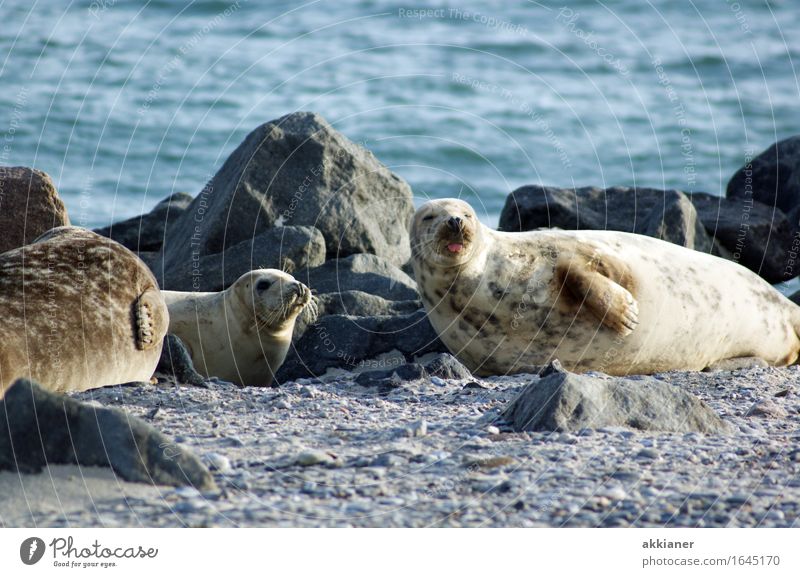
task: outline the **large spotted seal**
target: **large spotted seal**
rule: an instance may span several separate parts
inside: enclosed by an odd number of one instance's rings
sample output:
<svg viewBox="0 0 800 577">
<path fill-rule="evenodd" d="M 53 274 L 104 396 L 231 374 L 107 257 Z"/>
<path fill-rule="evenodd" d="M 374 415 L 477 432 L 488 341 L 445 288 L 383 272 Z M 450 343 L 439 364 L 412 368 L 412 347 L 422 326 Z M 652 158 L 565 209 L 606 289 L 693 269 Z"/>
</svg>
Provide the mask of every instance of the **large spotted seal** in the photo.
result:
<svg viewBox="0 0 800 577">
<path fill-rule="evenodd" d="M 56 392 L 77 391 L 103 386 L 150 379 L 158 362 L 168 323 L 168 312 L 152 273 L 138 257 L 118 243 L 78 227 L 59 227 L 41 236 L 31 244 L 3 253 L 0 257 L 0 396 L 17 378 L 29 378 Z"/>
<path fill-rule="evenodd" d="M 306 305 L 313 303 L 310 290 L 287 273 L 273 269 L 257 269 L 244 274 L 227 289 L 220 292 L 190 292 L 162 291 L 170 312 L 170 332 L 178 336 L 188 348 L 196 370 L 208 377 L 216 377 L 245 386 L 271 386 L 275 373 L 283 362 L 289 349 L 297 316 Z"/>
<path fill-rule="evenodd" d="M 617 375 L 650 373 L 668 370 L 699 370 L 713 366 L 734 366 L 755 357 L 778 367 L 796 362 L 800 349 L 800 309 L 758 276 L 738 264 L 649 237 L 613 231 L 534 231 L 522 233 L 497 232 L 481 224 L 469 204 L 455 198 L 430 201 L 416 211 L 411 230 L 412 262 L 422 299 L 431 323 L 449 349 L 470 368 L 480 374 L 521 372 L 558 358 L 567 369 L 579 372 L 595 370 Z"/>
</svg>

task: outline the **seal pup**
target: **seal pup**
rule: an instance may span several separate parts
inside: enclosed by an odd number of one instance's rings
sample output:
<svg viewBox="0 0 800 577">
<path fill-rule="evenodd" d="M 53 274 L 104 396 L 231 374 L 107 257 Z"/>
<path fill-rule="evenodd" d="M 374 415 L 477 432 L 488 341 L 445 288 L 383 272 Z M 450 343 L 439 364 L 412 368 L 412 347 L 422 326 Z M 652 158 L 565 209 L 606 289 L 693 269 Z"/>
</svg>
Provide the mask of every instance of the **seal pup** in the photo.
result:
<svg viewBox="0 0 800 577">
<path fill-rule="evenodd" d="M 116 242 L 79 227 L 65 226 L 47 232 L 28 245 L 0 254 L 0 395 L 19 378 L 31 379 L 54 392 L 80 391 L 103 386 L 150 379 L 158 362 L 168 323 L 168 312 L 153 275 L 145 264 L 131 251 Z"/>
<path fill-rule="evenodd" d="M 699 370 L 717 366 L 734 367 L 760 361 L 781 367 L 796 362 L 800 348 L 800 309 L 753 272 L 733 262 L 642 235 L 611 231 L 564 231 L 548 230 L 514 233 L 494 231 L 479 222 L 471 205 L 457 199 L 443 199 L 427 202 L 416 211 L 411 228 L 412 264 L 423 302 L 433 326 L 446 346 L 470 369 L 482 375 L 524 372 L 558 359 L 567 370 L 578 372 L 593 370 L 615 375 L 642 374 L 672 370 Z"/>
<path fill-rule="evenodd" d="M 275 373 L 283 362 L 289 349 L 297 315 L 308 305 L 314 306 L 310 289 L 287 273 L 274 269 L 257 269 L 244 274 L 225 290 L 218 292 L 192 292 L 162 291 L 170 313 L 169 332 L 179 337 L 187 347 L 196 370 L 207 377 L 215 377 L 244 386 L 270 386 Z"/>
</svg>

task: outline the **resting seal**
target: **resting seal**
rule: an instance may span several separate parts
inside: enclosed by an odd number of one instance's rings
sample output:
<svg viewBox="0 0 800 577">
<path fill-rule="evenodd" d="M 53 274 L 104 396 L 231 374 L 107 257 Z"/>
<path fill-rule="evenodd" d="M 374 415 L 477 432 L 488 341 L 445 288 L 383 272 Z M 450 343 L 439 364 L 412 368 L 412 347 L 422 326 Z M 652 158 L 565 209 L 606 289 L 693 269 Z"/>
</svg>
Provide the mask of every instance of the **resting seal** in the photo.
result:
<svg viewBox="0 0 800 577">
<path fill-rule="evenodd" d="M 0 254 L 0 397 L 17 378 L 28 378 L 55 392 L 80 391 L 97 387 L 150 379 L 158 362 L 168 323 L 168 313 L 154 277 L 145 264 L 132 252 L 114 241 L 77 227 L 60 227 L 45 233 L 31 244 Z"/>
<path fill-rule="evenodd" d="M 290 346 L 296 319 L 301 310 L 312 301 L 310 290 L 287 273 L 273 269 L 259 269 L 244 274 L 226 290 L 219 292 L 190 292 L 162 291 L 170 313 L 169 332 L 179 337 L 187 347 L 197 371 L 208 377 L 216 377 L 245 386 L 271 386 L 275 373 L 283 362 Z"/>
<path fill-rule="evenodd" d="M 430 321 L 444 343 L 466 366 L 480 374 L 523 372 L 557 358 L 566 369 L 578 372 L 593 370 L 615 375 L 642 374 L 671 370 L 699 370 L 715 366 L 734 366 L 758 359 L 779 367 L 796 362 L 800 349 L 800 309 L 757 275 L 738 264 L 649 237 L 614 231 L 534 231 L 522 233 L 497 232 L 481 224 L 469 204 L 455 198 L 428 202 L 416 212 L 411 229 L 412 265 Z"/>
</svg>

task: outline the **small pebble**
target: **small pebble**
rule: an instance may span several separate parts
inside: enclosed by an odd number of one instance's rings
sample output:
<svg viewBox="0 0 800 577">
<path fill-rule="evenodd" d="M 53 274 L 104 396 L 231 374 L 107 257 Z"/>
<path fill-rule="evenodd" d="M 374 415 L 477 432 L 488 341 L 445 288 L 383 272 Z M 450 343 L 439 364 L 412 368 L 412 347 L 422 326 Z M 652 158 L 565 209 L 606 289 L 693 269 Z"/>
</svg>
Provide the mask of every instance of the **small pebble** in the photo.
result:
<svg viewBox="0 0 800 577">
<path fill-rule="evenodd" d="M 298 455 L 295 460 L 295 464 L 306 467 L 309 466 L 329 464 L 333 462 L 333 458 L 328 453 L 317 450 L 307 450 Z"/>
</svg>

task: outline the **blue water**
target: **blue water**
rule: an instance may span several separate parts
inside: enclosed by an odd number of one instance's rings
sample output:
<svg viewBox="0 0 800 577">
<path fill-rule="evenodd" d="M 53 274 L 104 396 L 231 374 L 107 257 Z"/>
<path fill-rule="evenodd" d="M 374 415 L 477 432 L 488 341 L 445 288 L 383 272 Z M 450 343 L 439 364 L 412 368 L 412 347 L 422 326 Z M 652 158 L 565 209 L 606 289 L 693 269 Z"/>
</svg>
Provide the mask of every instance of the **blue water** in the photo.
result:
<svg viewBox="0 0 800 577">
<path fill-rule="evenodd" d="M 796 68 L 800 63 L 800 12 L 795 1 L 729 2 L 725 0 L 582 2 L 497 1 L 450 4 L 431 2 L 410 5 L 378 0 L 323 0 L 307 2 L 171 2 L 14 1 L 0 3 L 0 103 L 0 164 L 31 165 L 53 176 L 75 223 L 96 227 L 144 211 L 175 190 L 196 193 L 247 133 L 261 123 L 296 110 L 316 110 L 352 140 L 363 143 L 412 186 L 418 198 L 460 195 L 478 204 L 484 219 L 494 224 L 507 192 L 523 184 L 671 187 L 722 194 L 730 174 L 752 155 L 776 140 L 800 132 L 800 85 Z M 422 15 L 409 11 L 422 8 L 439 9 Z"/>
</svg>

